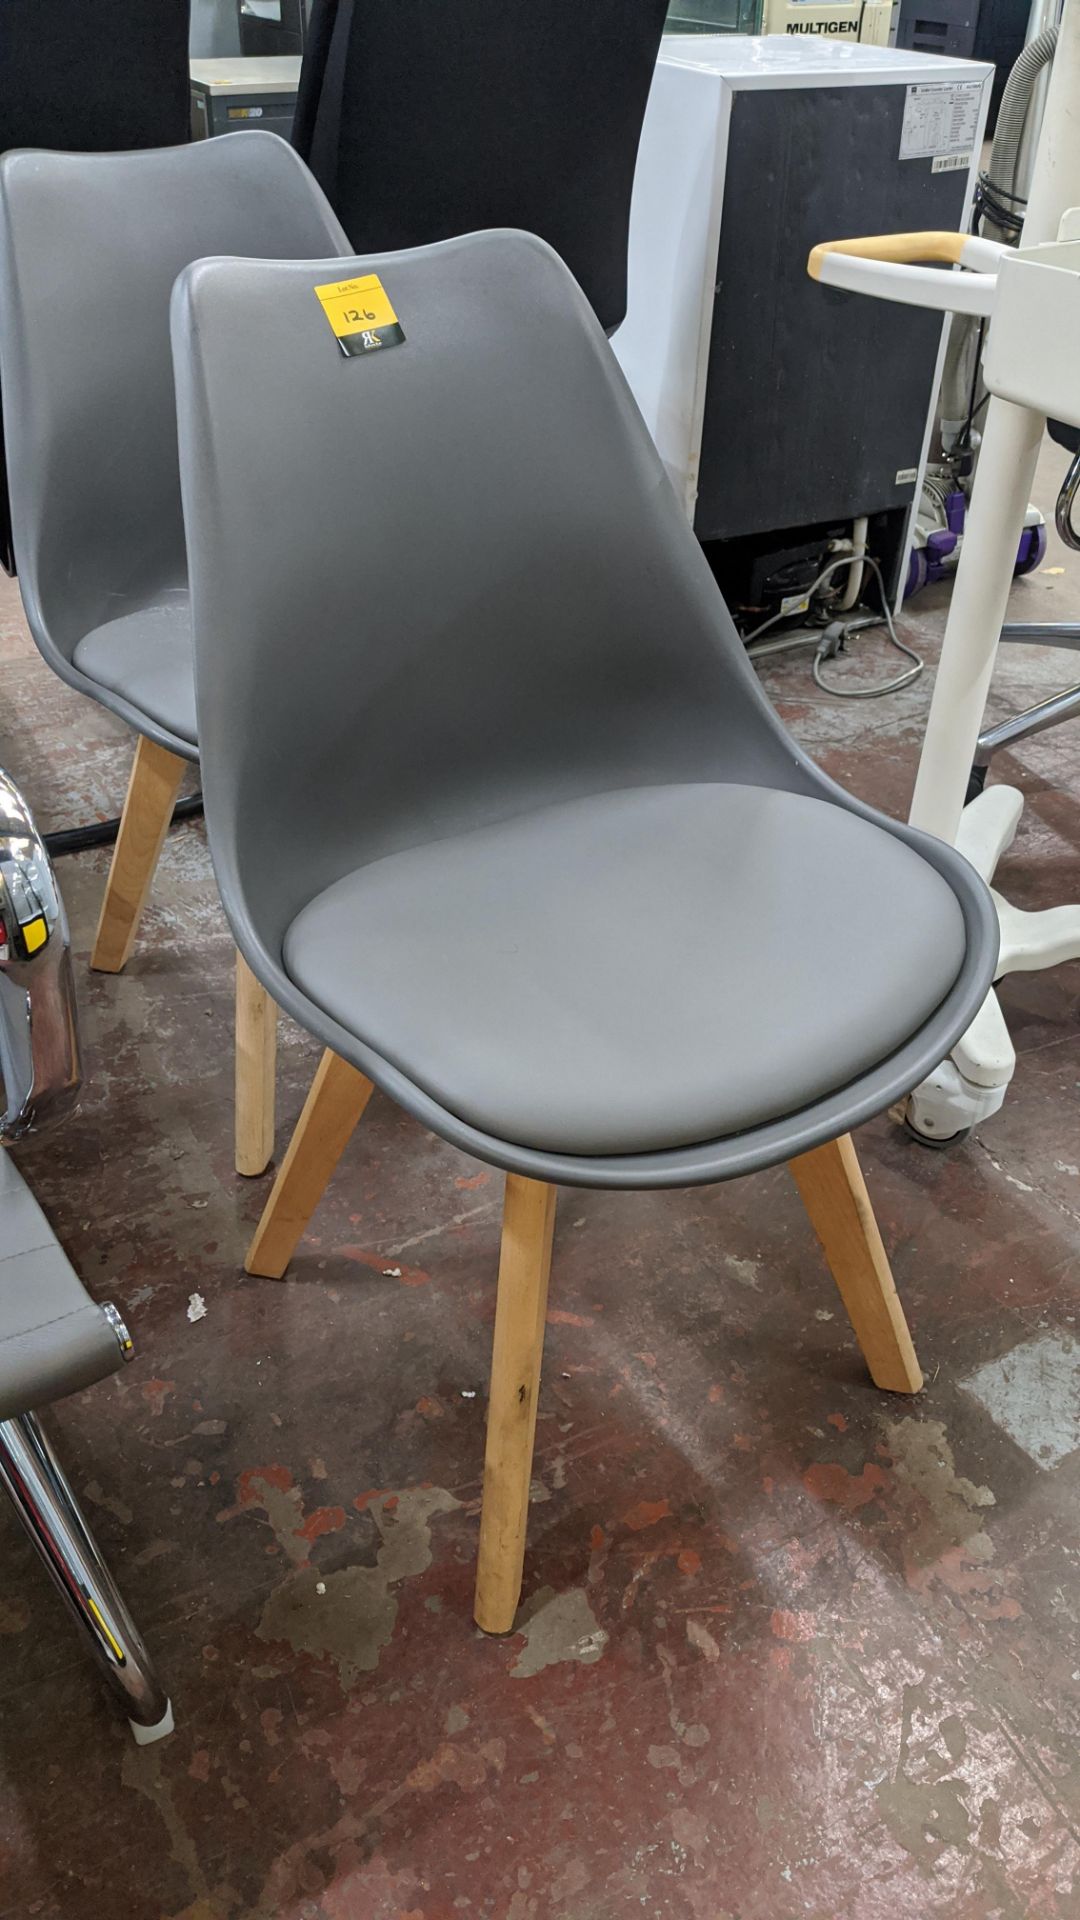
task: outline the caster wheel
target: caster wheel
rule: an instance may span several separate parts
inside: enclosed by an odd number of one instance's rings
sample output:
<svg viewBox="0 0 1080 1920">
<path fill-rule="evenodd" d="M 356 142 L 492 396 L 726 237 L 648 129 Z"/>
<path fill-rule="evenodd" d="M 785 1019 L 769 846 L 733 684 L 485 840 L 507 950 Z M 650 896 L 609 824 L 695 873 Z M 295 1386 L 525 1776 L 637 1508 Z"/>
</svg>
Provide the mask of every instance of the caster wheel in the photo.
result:
<svg viewBox="0 0 1080 1920">
<path fill-rule="evenodd" d="M 984 791 L 989 770 L 988 766 L 976 764 L 971 767 L 965 795 L 965 805 L 978 798 L 980 794 Z"/>
<path fill-rule="evenodd" d="M 938 1137 L 929 1135 L 917 1129 L 906 1117 L 903 1123 L 905 1132 L 921 1146 L 931 1151 L 940 1152 L 960 1145 L 969 1139 L 974 1129 L 970 1126 L 962 1129 L 947 1137 Z"/>
<path fill-rule="evenodd" d="M 1032 572 L 1042 564 L 1047 551 L 1047 532 L 1044 523 L 1034 527 L 1027 527 L 1023 530 L 1014 569 L 1014 577 L 1020 578 Z"/>
</svg>

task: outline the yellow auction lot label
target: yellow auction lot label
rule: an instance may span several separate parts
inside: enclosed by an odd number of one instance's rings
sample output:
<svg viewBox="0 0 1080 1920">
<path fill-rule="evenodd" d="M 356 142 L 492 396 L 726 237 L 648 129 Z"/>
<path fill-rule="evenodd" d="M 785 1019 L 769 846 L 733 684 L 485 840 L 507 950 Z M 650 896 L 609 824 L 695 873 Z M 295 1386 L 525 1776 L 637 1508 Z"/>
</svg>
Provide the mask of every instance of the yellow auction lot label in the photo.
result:
<svg viewBox="0 0 1080 1920">
<path fill-rule="evenodd" d="M 350 357 L 403 343 L 405 335 L 378 275 L 370 275 L 362 278 L 317 286 L 314 290 L 333 333 L 343 353 Z"/>
</svg>

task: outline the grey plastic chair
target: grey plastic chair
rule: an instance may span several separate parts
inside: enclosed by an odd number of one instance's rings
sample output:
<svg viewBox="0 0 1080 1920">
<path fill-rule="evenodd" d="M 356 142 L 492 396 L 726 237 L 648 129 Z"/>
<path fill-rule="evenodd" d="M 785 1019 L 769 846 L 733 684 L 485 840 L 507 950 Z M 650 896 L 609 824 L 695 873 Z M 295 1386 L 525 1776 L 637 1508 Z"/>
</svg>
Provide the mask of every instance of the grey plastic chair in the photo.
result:
<svg viewBox="0 0 1080 1920">
<path fill-rule="evenodd" d="M 67 0 L 6 0 L 0 11 L 0 71 L 7 81 L 0 94 L 0 151 L 42 144 L 79 151 L 150 146 L 189 138 L 191 115 L 189 64 L 190 0 L 158 0 L 151 14 L 143 0 L 96 0 L 93 8 L 73 8 Z M 2 437 L 0 431 L 0 566 L 14 572 Z"/>
<path fill-rule="evenodd" d="M 90 962 L 97 969 L 116 973 L 127 962 L 185 768 L 198 757 L 190 628 L 167 317 L 170 291 L 180 268 L 208 252 L 322 258 L 347 244 L 320 190 L 287 143 L 258 131 L 174 148 L 119 154 L 11 152 L 0 158 L 0 353 L 15 552 L 27 619 L 40 652 L 61 678 L 118 715 L 139 735 L 136 756 Z M 274 1013 L 242 965 L 237 980 L 237 1167 L 243 1173 L 261 1173 L 273 1151 Z"/>
<path fill-rule="evenodd" d="M 447 1141 L 507 1171 L 476 1612 L 483 1628 L 509 1630 L 519 1594 L 556 1184 L 643 1189 L 719 1181 L 789 1159 L 878 1385 L 913 1392 L 922 1380 L 846 1130 L 886 1107 L 943 1057 L 991 985 L 998 933 L 987 889 L 951 848 L 874 813 L 809 762 L 766 703 L 604 335 L 565 266 L 535 237 L 498 231 L 340 266 L 347 276 L 379 275 L 405 339 L 346 358 L 313 290 L 328 275 L 313 265 L 206 260 L 182 274 L 173 297 L 173 333 L 206 817 L 223 902 L 239 947 L 270 994 L 329 1049 L 249 1255 L 249 1271 L 280 1276 L 373 1083 Z"/>
<path fill-rule="evenodd" d="M 0 1107 L 0 1481 L 140 1744 L 172 1731 L 172 1710 L 138 1632 L 100 1553 L 67 1479 L 34 1410 L 103 1379 L 133 1357 L 133 1344 L 116 1307 L 92 1302 L 5 1148 L 69 1109 L 79 1084 L 79 1058 L 66 919 L 45 848 L 21 796 L 7 776 L 0 772 L 0 1066 L 4 1094 Z"/>
</svg>

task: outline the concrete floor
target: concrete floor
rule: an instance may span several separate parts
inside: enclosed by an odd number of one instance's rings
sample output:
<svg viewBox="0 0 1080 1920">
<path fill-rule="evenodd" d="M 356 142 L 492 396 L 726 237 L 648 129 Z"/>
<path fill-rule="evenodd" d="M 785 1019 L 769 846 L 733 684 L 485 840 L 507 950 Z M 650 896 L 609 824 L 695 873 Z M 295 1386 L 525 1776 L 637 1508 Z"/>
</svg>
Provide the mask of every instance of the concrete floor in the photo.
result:
<svg viewBox="0 0 1080 1920">
<path fill-rule="evenodd" d="M 784 1169 L 720 1190 L 627 1197 L 567 1192 L 559 1220 L 521 1628 L 502 1642 L 476 1633 L 470 1610 L 498 1231 L 500 1179 L 426 1135 L 377 1095 L 285 1284 L 244 1279 L 239 1261 L 269 1181 L 240 1182 L 231 1171 L 231 949 L 198 825 L 171 835 L 137 953 L 121 979 L 89 975 L 86 963 L 107 856 L 65 860 L 60 873 L 73 924 L 88 1074 L 80 1113 L 18 1156 L 94 1295 L 120 1303 L 137 1337 L 137 1365 L 51 1412 L 48 1422 L 174 1696 L 175 1738 L 141 1751 L 114 1717 L 6 1506 L 0 1504 L 0 1916 L 10 1920 L 604 1920 L 896 1920 L 1046 1920 L 1080 1913 L 1080 1506 L 1080 966 L 1008 981 L 1002 995 L 1021 1060 L 1005 1110 L 960 1152 L 931 1154 L 881 1120 L 858 1143 L 929 1384 L 914 1403 L 874 1391 Z M 131 756 L 124 729 L 55 682 L 28 645 L 14 589 L 0 585 L 0 748 L 48 828 L 116 810 Z M 805 656 L 772 667 L 767 684 L 793 726 L 833 773 L 890 810 L 905 808 L 930 690 L 849 706 L 815 692 Z M 1034 743 L 996 772 L 1023 785 L 1028 810 L 1003 880 L 1017 901 L 1048 905 L 1080 889 L 1079 729 Z M 1052 544 L 1044 571 L 1015 588 L 1015 609 L 1055 617 L 1080 612 L 1080 568 Z M 993 701 L 1002 711 L 1068 679 L 1068 656 L 1022 651 L 1003 659 Z M 286 1141 L 317 1056 L 306 1036 L 282 1032 L 279 1141 Z M 938 590 L 917 601 L 908 631 L 932 654 L 947 600 Z M 879 676 L 888 655 L 871 637 L 849 671 Z M 1040 494 L 1049 506 L 1063 459 L 1051 454 Z"/>
</svg>

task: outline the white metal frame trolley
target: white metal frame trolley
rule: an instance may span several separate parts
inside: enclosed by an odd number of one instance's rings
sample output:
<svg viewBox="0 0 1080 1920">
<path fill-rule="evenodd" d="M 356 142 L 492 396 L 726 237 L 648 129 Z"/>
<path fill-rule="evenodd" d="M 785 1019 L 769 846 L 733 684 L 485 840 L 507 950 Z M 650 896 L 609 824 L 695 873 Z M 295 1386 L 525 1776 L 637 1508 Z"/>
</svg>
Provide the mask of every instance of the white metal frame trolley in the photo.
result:
<svg viewBox="0 0 1080 1920">
<path fill-rule="evenodd" d="M 989 323 L 982 375 L 991 396 L 910 815 L 911 823 L 956 845 L 989 882 L 1017 830 L 1024 798 L 1014 787 L 994 784 L 965 805 L 967 783 L 974 759 L 1046 417 L 1080 425 L 1080 3 L 1066 0 L 1019 249 L 958 233 L 901 234 L 826 243 L 811 252 L 808 271 L 824 284 L 891 301 L 980 316 Z M 1016 1065 L 1015 1052 L 994 991 L 950 1057 L 908 1099 L 905 1118 L 915 1133 L 938 1142 L 964 1134 L 1000 1108 Z M 1080 904 L 1023 912 L 994 892 L 1002 931 L 998 978 L 1015 971 L 1035 971 L 1080 957 Z"/>
</svg>

